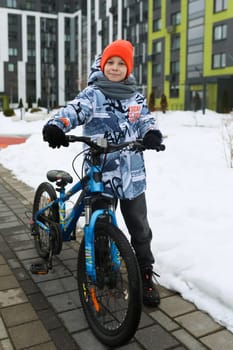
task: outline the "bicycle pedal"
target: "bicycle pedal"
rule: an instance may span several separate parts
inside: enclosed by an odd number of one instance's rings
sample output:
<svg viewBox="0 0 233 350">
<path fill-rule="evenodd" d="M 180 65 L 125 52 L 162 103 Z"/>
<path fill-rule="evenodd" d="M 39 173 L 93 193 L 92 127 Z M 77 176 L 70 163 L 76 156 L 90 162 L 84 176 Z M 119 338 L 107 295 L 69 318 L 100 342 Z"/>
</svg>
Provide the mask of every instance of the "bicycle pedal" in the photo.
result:
<svg viewBox="0 0 233 350">
<path fill-rule="evenodd" d="M 43 275 L 48 274 L 49 269 L 48 268 L 47 266 L 42 263 L 34 263 L 36 264 L 31 264 L 30 269 L 30 270 L 32 274 Z"/>
</svg>

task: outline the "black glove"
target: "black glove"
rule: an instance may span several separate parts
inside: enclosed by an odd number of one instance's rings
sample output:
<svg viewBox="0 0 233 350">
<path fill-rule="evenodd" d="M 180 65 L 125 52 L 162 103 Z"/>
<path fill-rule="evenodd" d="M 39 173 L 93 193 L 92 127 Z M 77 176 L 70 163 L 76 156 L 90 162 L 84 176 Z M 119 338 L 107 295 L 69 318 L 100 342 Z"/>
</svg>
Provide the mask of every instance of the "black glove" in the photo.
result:
<svg viewBox="0 0 233 350">
<path fill-rule="evenodd" d="M 163 138 L 162 133 L 158 130 L 149 130 L 145 135 L 143 139 L 143 144 L 146 149 L 159 149 L 160 146 L 162 142 Z"/>
<path fill-rule="evenodd" d="M 58 127 L 54 125 L 45 125 L 42 132 L 43 136 L 43 140 L 48 142 L 49 143 L 49 147 L 56 148 L 60 148 L 60 146 L 65 146 L 65 147 L 69 146 L 69 142 L 66 140 L 65 133 Z"/>
</svg>

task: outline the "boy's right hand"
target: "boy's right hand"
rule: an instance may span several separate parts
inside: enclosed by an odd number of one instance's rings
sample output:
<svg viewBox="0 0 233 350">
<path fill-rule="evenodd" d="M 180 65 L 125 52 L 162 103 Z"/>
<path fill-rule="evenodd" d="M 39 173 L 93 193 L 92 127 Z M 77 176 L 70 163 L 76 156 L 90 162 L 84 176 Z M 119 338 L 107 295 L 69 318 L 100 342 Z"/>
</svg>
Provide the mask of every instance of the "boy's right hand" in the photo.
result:
<svg viewBox="0 0 233 350">
<path fill-rule="evenodd" d="M 60 148 L 60 146 L 65 146 L 65 147 L 69 146 L 69 142 L 66 140 L 65 133 L 58 127 L 54 125 L 45 125 L 42 131 L 43 136 L 43 140 L 48 142 L 49 143 L 49 147 L 56 148 Z"/>
</svg>

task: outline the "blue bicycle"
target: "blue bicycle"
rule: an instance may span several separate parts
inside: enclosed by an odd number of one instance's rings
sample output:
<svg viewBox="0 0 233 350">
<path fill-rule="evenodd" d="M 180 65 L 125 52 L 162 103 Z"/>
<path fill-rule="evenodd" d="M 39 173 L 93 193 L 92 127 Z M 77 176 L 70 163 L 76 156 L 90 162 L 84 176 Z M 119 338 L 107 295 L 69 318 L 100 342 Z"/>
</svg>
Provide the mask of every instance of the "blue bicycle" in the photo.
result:
<svg viewBox="0 0 233 350">
<path fill-rule="evenodd" d="M 32 235 L 34 236 L 35 246 L 39 256 L 47 260 L 46 268 L 34 264 L 31 269 L 33 273 L 47 273 L 52 267 L 52 256 L 60 253 L 62 248 L 62 242 L 76 239 L 76 225 L 81 216 L 85 216 L 84 236 L 81 242 L 78 255 L 77 274 L 78 287 L 81 303 L 87 320 L 92 331 L 101 342 L 108 346 L 120 346 L 129 341 L 137 330 L 141 315 L 142 301 L 141 278 L 136 256 L 129 242 L 117 225 L 115 213 L 116 200 L 104 194 L 104 185 L 102 181 L 102 171 L 104 164 L 101 164 L 101 156 L 118 150 L 143 147 L 140 140 L 127 142 L 120 144 L 109 144 L 106 140 L 101 138 L 93 141 L 90 137 L 67 135 L 68 142 L 82 142 L 89 146 L 88 151 L 88 160 L 91 166 L 87 174 L 85 175 L 66 192 L 66 184 L 71 184 L 73 180 L 70 174 L 61 170 L 52 170 L 47 173 L 48 181 L 56 183 L 56 190 L 50 182 L 42 182 L 36 191 L 34 200 L 32 218 Z M 79 195 L 71 211 L 67 214 L 66 203 L 72 196 L 79 192 Z M 57 197 L 56 191 L 60 194 Z"/>
</svg>

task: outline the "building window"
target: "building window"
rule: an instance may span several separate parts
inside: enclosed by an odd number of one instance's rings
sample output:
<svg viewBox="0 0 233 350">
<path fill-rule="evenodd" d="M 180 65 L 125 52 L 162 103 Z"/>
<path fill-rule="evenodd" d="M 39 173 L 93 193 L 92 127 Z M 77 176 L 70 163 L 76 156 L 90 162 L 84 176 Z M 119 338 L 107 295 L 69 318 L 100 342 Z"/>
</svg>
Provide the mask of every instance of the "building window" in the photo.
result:
<svg viewBox="0 0 233 350">
<path fill-rule="evenodd" d="M 34 8 L 33 3 L 32 5 L 32 0 L 26 0 L 25 3 L 25 8 L 28 10 L 33 10 Z"/>
<path fill-rule="evenodd" d="M 154 41 L 153 43 L 152 54 L 157 54 L 162 52 L 162 41 Z"/>
<path fill-rule="evenodd" d="M 35 51 L 35 49 L 28 49 L 28 57 L 35 57 L 36 56 Z"/>
<path fill-rule="evenodd" d="M 180 62 L 178 61 L 172 61 L 170 67 L 170 97 L 174 98 L 179 97 L 179 78 L 180 66 Z"/>
<path fill-rule="evenodd" d="M 153 22 L 153 31 L 155 32 L 161 30 L 161 19 L 155 19 Z"/>
<path fill-rule="evenodd" d="M 216 12 L 220 12 L 226 10 L 227 8 L 227 0 L 215 0 L 214 3 L 214 10 L 215 14 Z"/>
<path fill-rule="evenodd" d="M 171 63 L 171 74 L 178 74 L 180 70 L 180 62 L 178 61 L 174 61 L 172 62 Z"/>
<path fill-rule="evenodd" d="M 218 25 L 214 27 L 214 39 L 215 41 L 220 40 L 226 39 L 227 37 L 227 25 L 225 24 L 221 24 L 223 25 Z"/>
<path fill-rule="evenodd" d="M 161 0 L 154 0 L 153 3 L 153 8 L 155 9 L 156 8 L 160 8 L 161 6 Z"/>
<path fill-rule="evenodd" d="M 35 73 L 36 70 L 35 67 L 36 69 L 35 64 L 31 64 L 27 63 L 27 72 L 30 73 Z"/>
<path fill-rule="evenodd" d="M 8 72 L 14 72 L 15 70 L 15 65 L 13 63 L 9 63 L 8 66 Z"/>
<path fill-rule="evenodd" d="M 162 71 L 162 67 L 161 63 L 157 63 L 159 64 L 153 64 L 152 69 L 152 76 L 160 75 Z"/>
<path fill-rule="evenodd" d="M 214 54 L 213 56 L 212 63 L 212 67 L 215 68 L 222 68 L 226 67 L 226 53 L 221 53 L 219 54 Z"/>
<path fill-rule="evenodd" d="M 178 12 L 171 15 L 171 25 L 179 25 L 181 22 L 181 14 L 182 13 Z"/>
<path fill-rule="evenodd" d="M 7 0 L 7 7 L 12 8 L 16 8 L 17 7 L 17 3 L 16 0 Z"/>
<path fill-rule="evenodd" d="M 180 37 L 179 35 L 175 35 L 171 37 L 171 48 L 172 50 L 176 50 L 180 49 Z"/>
<path fill-rule="evenodd" d="M 18 55 L 18 51 L 17 48 L 9 48 L 9 56 L 17 56 Z"/>
</svg>

